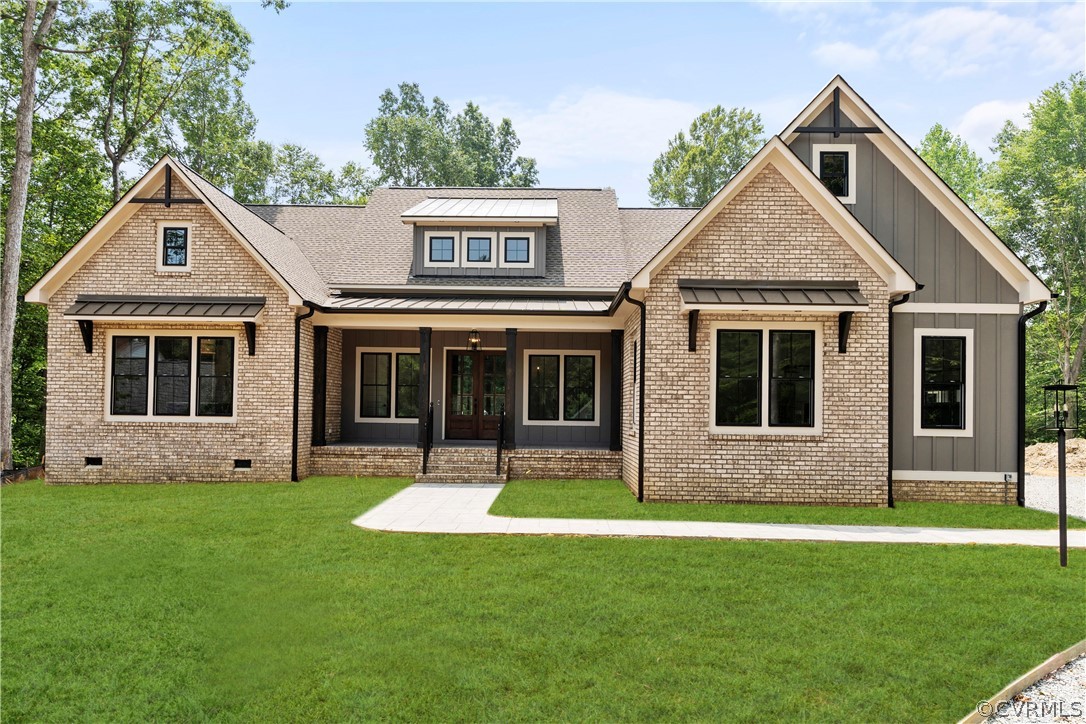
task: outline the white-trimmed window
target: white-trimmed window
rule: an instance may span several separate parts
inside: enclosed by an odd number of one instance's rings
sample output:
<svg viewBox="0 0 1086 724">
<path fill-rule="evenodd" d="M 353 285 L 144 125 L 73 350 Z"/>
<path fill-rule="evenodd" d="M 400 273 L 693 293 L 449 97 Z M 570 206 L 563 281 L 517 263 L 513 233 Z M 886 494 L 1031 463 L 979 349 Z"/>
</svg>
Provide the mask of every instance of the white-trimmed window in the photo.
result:
<svg viewBox="0 0 1086 724">
<path fill-rule="evenodd" d="M 462 231 L 462 266 L 468 268 L 492 268 L 496 266 L 498 253 L 497 235 L 493 232 Z"/>
<path fill-rule="evenodd" d="M 424 267 L 454 267 L 459 266 L 459 258 L 460 232 L 441 230 L 439 231 L 425 231 L 424 236 Z"/>
<path fill-rule="evenodd" d="M 238 334 L 213 331 L 165 331 L 161 332 L 112 330 L 107 333 L 107 375 L 105 413 L 107 421 L 130 421 L 231 422 L 236 420 L 237 361 Z"/>
<path fill-rule="evenodd" d="M 844 204 L 856 204 L 856 144 L 812 144 L 813 171 L 827 188 Z"/>
<path fill-rule="evenodd" d="M 919 436 L 952 437 L 971 437 L 973 424 L 973 382 L 974 376 L 973 329 L 914 329 L 914 435 Z"/>
<path fill-rule="evenodd" d="M 525 425 L 599 426 L 599 417 L 600 353 L 593 350 L 526 350 L 523 398 L 523 421 Z"/>
<path fill-rule="evenodd" d="M 192 223 L 183 221 L 158 221 L 157 226 L 157 255 L 156 270 L 162 272 L 188 272 L 191 268 L 191 261 Z"/>
<path fill-rule="evenodd" d="M 821 433 L 822 379 L 822 328 L 816 323 L 717 322 L 712 325 L 711 352 L 710 431 L 721 434 L 815 435 Z"/>
<path fill-rule="evenodd" d="M 356 366 L 355 422 L 378 422 L 413 423 L 418 421 L 418 399 L 420 372 L 420 353 L 418 349 L 368 349 L 358 348 Z"/>
<path fill-rule="evenodd" d="M 500 266 L 507 268 L 530 268 L 535 265 L 536 231 L 517 231 L 515 232 L 504 232 L 500 234 L 501 243 Z"/>
</svg>

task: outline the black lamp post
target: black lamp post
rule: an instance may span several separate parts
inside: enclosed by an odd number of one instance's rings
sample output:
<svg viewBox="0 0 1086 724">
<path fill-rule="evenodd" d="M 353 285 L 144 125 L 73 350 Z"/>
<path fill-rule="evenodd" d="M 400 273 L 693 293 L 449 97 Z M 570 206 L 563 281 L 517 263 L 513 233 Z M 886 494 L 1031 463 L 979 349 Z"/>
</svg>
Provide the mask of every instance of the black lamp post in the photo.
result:
<svg viewBox="0 0 1086 724">
<path fill-rule="evenodd" d="M 1078 387 L 1074 385 L 1057 384 L 1044 386 L 1045 429 L 1056 431 L 1058 446 L 1058 477 L 1060 566 L 1067 567 L 1067 492 L 1066 455 L 1066 431 L 1078 429 L 1079 409 Z"/>
</svg>

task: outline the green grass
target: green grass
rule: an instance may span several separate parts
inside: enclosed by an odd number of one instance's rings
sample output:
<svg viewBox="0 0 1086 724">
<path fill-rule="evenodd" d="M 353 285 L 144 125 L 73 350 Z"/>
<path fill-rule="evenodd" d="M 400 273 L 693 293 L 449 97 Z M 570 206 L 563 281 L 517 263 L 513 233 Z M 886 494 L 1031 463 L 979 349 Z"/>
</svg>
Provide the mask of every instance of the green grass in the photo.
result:
<svg viewBox="0 0 1086 724">
<path fill-rule="evenodd" d="M 796 506 L 739 504 L 638 503 L 621 481 L 577 480 L 559 480 L 537 481 L 521 480 L 508 483 L 491 509 L 492 514 L 516 517 L 709 521 L 763 523 L 993 528 L 1006 529 L 1053 529 L 1058 527 L 1058 516 L 1012 505 L 990 505 L 947 503 L 898 503 L 895 508 L 856 508 L 833 506 Z M 1069 528 L 1086 528 L 1086 521 L 1069 517 Z"/>
<path fill-rule="evenodd" d="M 1023 548 L 553 537 L 384 534 L 356 529 L 348 521 L 407 484 L 396 480 L 311 479 L 301 484 L 47 487 L 35 481 L 0 490 L 2 521 L 2 696 L 4 721 L 554 720 L 735 719 L 751 720 L 954 721 L 1016 676 L 1085 636 L 1086 551 L 1072 551 L 1069 569 L 1059 569 L 1055 550 Z"/>
</svg>

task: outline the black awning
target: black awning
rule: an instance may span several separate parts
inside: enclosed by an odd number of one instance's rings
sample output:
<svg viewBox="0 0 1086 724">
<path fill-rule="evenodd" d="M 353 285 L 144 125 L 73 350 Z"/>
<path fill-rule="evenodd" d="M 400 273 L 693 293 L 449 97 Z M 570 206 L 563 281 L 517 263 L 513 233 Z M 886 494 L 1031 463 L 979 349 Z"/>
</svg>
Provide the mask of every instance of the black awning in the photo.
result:
<svg viewBox="0 0 1086 724">
<path fill-rule="evenodd" d="M 65 311 L 65 316 L 78 319 L 113 318 L 121 319 L 129 318 L 194 319 L 209 321 L 218 319 L 234 321 L 250 321 L 256 318 L 265 306 L 266 299 L 262 297 L 115 296 L 94 295 L 79 295 L 72 306 Z"/>
<path fill-rule="evenodd" d="M 866 307 L 869 301 L 861 294 L 857 281 L 769 281 L 680 279 L 678 283 L 683 301 L 687 306 L 735 306 L 739 307 L 760 306 L 812 307 Z"/>
</svg>

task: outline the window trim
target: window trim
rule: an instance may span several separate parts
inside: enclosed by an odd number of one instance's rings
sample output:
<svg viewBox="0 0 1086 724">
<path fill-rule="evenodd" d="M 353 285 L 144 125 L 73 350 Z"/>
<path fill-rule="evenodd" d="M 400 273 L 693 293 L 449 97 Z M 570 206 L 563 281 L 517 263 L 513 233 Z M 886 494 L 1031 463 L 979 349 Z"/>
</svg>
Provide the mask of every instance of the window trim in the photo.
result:
<svg viewBox="0 0 1086 724">
<path fill-rule="evenodd" d="M 354 422 L 362 423 L 418 424 L 419 417 L 396 417 L 397 387 L 397 358 L 399 354 L 413 354 L 419 356 L 421 365 L 421 348 L 399 347 L 360 347 L 355 349 L 354 392 Z M 361 417 L 361 378 L 362 372 L 361 361 L 362 355 L 367 353 L 372 354 L 390 354 L 390 392 L 389 417 Z"/>
<path fill-rule="evenodd" d="M 847 161 L 848 167 L 847 171 L 848 195 L 836 197 L 844 204 L 856 204 L 856 168 L 857 148 L 856 144 L 812 144 L 812 169 L 821 184 L 820 168 L 822 152 L 843 152 L 847 154 Z"/>
<path fill-rule="evenodd" d="M 464 268 L 496 268 L 497 262 L 499 251 L 498 235 L 493 232 L 485 231 L 482 232 L 470 231 L 461 232 L 461 242 L 462 250 L 461 257 L 462 261 L 461 266 Z M 469 261 L 469 239 L 488 239 L 490 243 L 490 261 L 486 262 Z"/>
<path fill-rule="evenodd" d="M 522 424 L 526 426 L 550 426 L 597 427 L 601 426 L 600 399 L 600 387 L 601 375 L 600 358 L 601 354 L 599 350 L 555 349 L 524 349 L 522 355 L 523 371 L 521 385 L 522 396 L 520 401 Z M 559 357 L 558 402 L 558 420 L 540 420 L 530 419 L 528 415 L 529 383 L 529 360 L 531 356 L 555 356 Z M 591 356 L 595 358 L 594 365 L 593 419 L 568 421 L 564 419 L 565 405 L 565 356 Z"/>
<path fill-rule="evenodd" d="M 239 353 L 241 336 L 240 332 L 203 327 L 190 329 L 168 329 L 158 330 L 150 328 L 137 329 L 127 328 L 111 329 L 106 331 L 105 355 L 104 418 L 105 422 L 165 422 L 209 424 L 236 423 L 238 419 L 239 390 Z M 112 413 L 113 373 L 113 340 L 114 336 L 143 336 L 149 338 L 148 368 L 147 415 L 116 415 Z M 156 338 L 167 337 L 187 337 L 191 339 L 190 352 L 190 415 L 154 415 L 154 397 Z M 228 416 L 197 415 L 198 357 L 198 341 L 199 337 L 232 338 L 234 351 L 232 372 L 233 390 L 232 414 Z"/>
<path fill-rule="evenodd" d="M 537 235 L 534 230 L 524 230 L 526 231 L 506 232 L 500 232 L 500 248 L 499 265 L 503 268 L 526 269 L 534 269 L 536 261 L 535 255 Z M 506 243 L 509 238 L 528 238 L 528 262 L 511 262 L 506 260 Z"/>
<path fill-rule="evenodd" d="M 432 268 L 451 268 L 460 266 L 460 246 L 461 232 L 457 231 L 443 230 L 429 230 L 424 232 L 423 263 L 425 267 Z M 453 260 L 448 262 L 431 260 L 431 238 L 452 238 Z"/>
<path fill-rule="evenodd" d="M 973 437 L 975 397 L 974 392 L 974 381 L 976 377 L 976 356 L 974 352 L 974 330 L 959 328 L 915 328 L 913 338 L 913 432 L 915 437 Z M 962 337 L 965 341 L 964 351 L 965 359 L 963 367 L 965 375 L 964 425 L 963 429 L 933 428 L 922 428 L 922 407 L 923 337 Z"/>
<path fill-rule="evenodd" d="M 721 320 L 710 323 L 710 338 L 708 366 L 709 374 L 709 397 L 708 422 L 710 434 L 717 435 L 762 436 L 821 436 L 823 431 L 823 396 L 824 386 L 823 367 L 825 354 L 823 338 L 823 324 L 819 322 L 781 322 L 725 321 Z M 717 331 L 730 330 L 761 330 L 760 391 L 760 424 L 755 426 L 717 426 L 715 416 L 717 389 L 716 379 Z M 814 408 L 812 416 L 813 426 L 802 427 L 769 425 L 770 331 L 814 331 L 814 370 L 812 380 L 814 384 Z"/>
<path fill-rule="evenodd" d="M 192 221 L 160 220 L 156 224 L 157 241 L 156 246 L 156 271 L 164 273 L 191 273 L 193 250 L 193 229 L 195 225 Z M 185 228 L 187 232 L 186 243 L 186 265 L 168 265 L 164 264 L 165 248 L 165 229 Z"/>
</svg>

